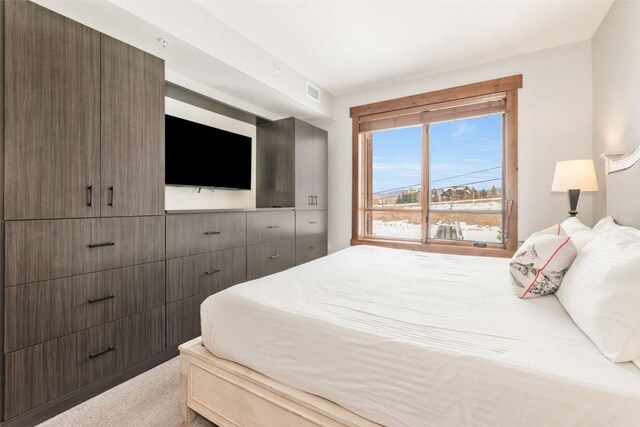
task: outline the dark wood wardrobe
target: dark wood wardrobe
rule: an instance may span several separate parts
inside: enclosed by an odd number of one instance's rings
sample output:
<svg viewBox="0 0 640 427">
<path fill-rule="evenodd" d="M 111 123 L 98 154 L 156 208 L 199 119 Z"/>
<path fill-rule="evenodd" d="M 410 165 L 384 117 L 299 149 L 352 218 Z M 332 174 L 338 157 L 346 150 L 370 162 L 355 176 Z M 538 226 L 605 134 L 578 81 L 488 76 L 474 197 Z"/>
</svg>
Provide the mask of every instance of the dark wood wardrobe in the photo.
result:
<svg viewBox="0 0 640 427">
<path fill-rule="evenodd" d="M 3 321 L 2 418 L 7 425 L 30 425 L 67 408 L 178 353 L 166 345 L 164 173 L 164 61 L 28 1 L 2 1 L 3 66 L 3 172 L 2 213 Z"/>
</svg>

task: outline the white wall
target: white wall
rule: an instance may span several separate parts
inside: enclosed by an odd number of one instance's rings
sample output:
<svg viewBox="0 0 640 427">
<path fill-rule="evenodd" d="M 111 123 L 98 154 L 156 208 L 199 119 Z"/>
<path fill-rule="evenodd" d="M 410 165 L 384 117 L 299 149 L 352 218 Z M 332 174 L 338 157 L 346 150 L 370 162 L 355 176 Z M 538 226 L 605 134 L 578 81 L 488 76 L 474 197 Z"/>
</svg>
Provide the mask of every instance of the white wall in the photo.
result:
<svg viewBox="0 0 640 427">
<path fill-rule="evenodd" d="M 165 98 L 165 110 L 167 114 L 232 132 L 251 137 L 252 141 L 252 170 L 251 190 L 225 190 L 217 189 L 213 193 L 206 187 L 198 194 L 198 188 L 169 186 L 165 186 L 165 209 L 170 210 L 211 209 L 255 208 L 256 204 L 256 126 L 240 121 L 170 98 Z"/>
<path fill-rule="evenodd" d="M 640 145 L 640 2 L 617 0 L 612 6 L 593 38 L 593 156 L 597 159 L 600 154 L 607 151 L 625 151 L 628 156 Z M 602 189 L 594 201 L 594 210 L 597 217 L 606 216 L 606 197 L 603 176 L 604 162 L 596 160 Z"/>
<path fill-rule="evenodd" d="M 551 193 L 550 189 L 556 161 L 592 157 L 592 101 L 591 42 L 586 41 L 472 67 L 347 95 L 335 99 L 335 121 L 322 126 L 329 131 L 329 250 L 333 251 L 348 247 L 351 234 L 351 151 L 352 131 L 349 107 L 516 74 L 523 74 L 524 85 L 519 94 L 519 238 L 523 239 L 533 232 L 563 220 L 569 207 L 566 194 Z M 592 223 L 592 194 L 582 194 L 579 206 L 580 217 L 587 225 Z"/>
</svg>

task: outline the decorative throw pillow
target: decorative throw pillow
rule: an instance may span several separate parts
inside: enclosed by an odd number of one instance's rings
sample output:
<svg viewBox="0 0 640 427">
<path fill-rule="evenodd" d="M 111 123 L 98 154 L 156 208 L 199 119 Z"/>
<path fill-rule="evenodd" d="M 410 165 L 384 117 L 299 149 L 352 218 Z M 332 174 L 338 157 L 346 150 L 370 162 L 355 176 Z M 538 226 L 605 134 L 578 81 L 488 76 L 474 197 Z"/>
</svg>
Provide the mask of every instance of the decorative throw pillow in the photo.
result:
<svg viewBox="0 0 640 427">
<path fill-rule="evenodd" d="M 533 298 L 551 294 L 557 291 L 561 284 L 565 275 L 576 256 L 577 251 L 570 236 L 564 236 L 561 227 L 558 225 L 534 234 L 526 240 L 513 257 L 510 263 L 510 271 L 512 284 L 514 292 L 519 298 Z"/>
<path fill-rule="evenodd" d="M 556 296 L 579 328 L 589 337 L 605 356 L 614 362 L 634 361 L 637 365 L 640 361 L 640 287 L 638 281 L 640 273 L 640 232 L 606 232 L 598 235 L 579 253 Z"/>
</svg>

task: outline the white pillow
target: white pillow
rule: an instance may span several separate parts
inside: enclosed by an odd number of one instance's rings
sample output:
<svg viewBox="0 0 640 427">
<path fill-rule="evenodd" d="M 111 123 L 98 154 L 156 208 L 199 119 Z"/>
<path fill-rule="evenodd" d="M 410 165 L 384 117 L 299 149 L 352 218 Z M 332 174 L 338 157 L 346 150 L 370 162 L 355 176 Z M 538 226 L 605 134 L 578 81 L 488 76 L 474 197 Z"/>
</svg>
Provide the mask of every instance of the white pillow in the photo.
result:
<svg viewBox="0 0 640 427">
<path fill-rule="evenodd" d="M 610 231 L 616 231 L 620 226 L 614 222 L 613 217 L 609 216 L 604 218 L 603 218 L 594 226 L 593 231 L 597 233 L 602 233 Z"/>
<path fill-rule="evenodd" d="M 579 253 L 571 268 L 564 278 L 562 286 L 556 294 L 561 303 L 577 325 L 590 338 L 606 357 L 615 362 L 640 361 L 640 233 L 613 233 L 601 233 L 584 247 Z"/>
<path fill-rule="evenodd" d="M 576 256 L 576 249 L 570 236 L 559 235 L 562 230 L 558 225 L 534 234 L 527 239 L 514 255 L 510 263 L 510 271 L 513 290 L 516 295 L 521 298 L 531 298 L 543 296 L 556 292 L 562 283 L 563 278 Z"/>
<path fill-rule="evenodd" d="M 640 231 L 636 228 L 627 226 L 618 225 L 612 217 L 608 216 L 600 220 L 594 227 L 593 231 L 597 233 L 616 232 L 636 233 Z"/>
<path fill-rule="evenodd" d="M 579 251 L 597 235 L 592 229 L 585 225 L 576 217 L 570 217 L 561 223 L 561 226 L 565 233 L 572 238 L 572 240 L 578 251 Z"/>
</svg>

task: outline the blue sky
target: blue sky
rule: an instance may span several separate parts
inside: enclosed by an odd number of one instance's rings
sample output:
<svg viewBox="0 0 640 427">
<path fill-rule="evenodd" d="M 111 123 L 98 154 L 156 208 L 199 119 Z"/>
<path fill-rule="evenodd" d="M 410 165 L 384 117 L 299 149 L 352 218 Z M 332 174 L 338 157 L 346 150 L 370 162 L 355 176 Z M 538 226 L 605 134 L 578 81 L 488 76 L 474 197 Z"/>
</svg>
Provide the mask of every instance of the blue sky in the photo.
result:
<svg viewBox="0 0 640 427">
<path fill-rule="evenodd" d="M 455 176 L 501 166 L 502 160 L 502 115 L 489 116 L 432 124 L 430 128 L 430 173 L 432 181 L 439 180 L 431 186 L 437 188 L 463 184 L 501 177 L 501 169 L 475 173 L 464 177 L 450 178 Z M 373 192 L 377 192 L 395 188 L 418 184 L 421 180 L 421 126 L 410 127 L 373 132 Z M 500 181 L 475 184 L 476 189 L 499 187 Z"/>
</svg>

